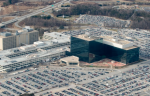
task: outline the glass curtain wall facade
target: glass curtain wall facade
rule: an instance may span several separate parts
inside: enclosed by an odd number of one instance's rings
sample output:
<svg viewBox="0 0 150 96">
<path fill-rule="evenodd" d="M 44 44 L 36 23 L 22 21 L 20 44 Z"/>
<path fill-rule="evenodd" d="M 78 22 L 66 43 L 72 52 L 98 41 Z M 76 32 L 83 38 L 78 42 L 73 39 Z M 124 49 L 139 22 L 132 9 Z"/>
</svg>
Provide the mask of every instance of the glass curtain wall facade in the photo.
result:
<svg viewBox="0 0 150 96">
<path fill-rule="evenodd" d="M 71 37 L 71 48 L 70 52 L 71 50 L 71 55 L 73 55 L 79 57 L 80 60 L 82 61 L 89 62 L 89 41 L 83 40 L 75 37 Z"/>
<path fill-rule="evenodd" d="M 103 44 L 103 39 L 100 39 L 89 41 L 84 40 L 79 38 L 73 37 L 71 37 L 71 50 L 70 55 L 78 56 L 81 62 L 82 61 L 91 63 L 97 61 L 98 61 L 102 59 L 107 58 L 117 61 L 127 64 L 134 62 L 139 60 L 139 47 L 134 48 L 129 50 L 122 49 L 115 47 L 105 44 Z"/>
</svg>

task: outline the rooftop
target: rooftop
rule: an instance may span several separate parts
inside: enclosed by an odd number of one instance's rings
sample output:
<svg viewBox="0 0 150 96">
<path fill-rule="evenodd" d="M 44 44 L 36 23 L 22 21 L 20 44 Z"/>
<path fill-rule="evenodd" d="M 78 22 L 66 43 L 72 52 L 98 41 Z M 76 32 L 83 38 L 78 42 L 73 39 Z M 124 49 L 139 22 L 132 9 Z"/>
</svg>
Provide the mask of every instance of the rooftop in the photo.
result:
<svg viewBox="0 0 150 96">
<path fill-rule="evenodd" d="M 70 36 L 65 35 L 61 33 L 55 32 L 47 33 L 49 32 L 44 32 L 44 36 L 43 34 L 44 39 L 48 40 L 55 39 L 61 39 L 59 38 L 66 40 L 66 39 L 70 39 Z"/>
<path fill-rule="evenodd" d="M 5 50 L 0 51 L 0 54 L 3 56 L 10 54 L 14 54 L 15 53 L 14 50 L 20 50 L 15 52 L 17 53 L 18 52 L 22 52 L 27 51 L 32 49 L 36 49 L 43 48 L 49 46 L 55 45 L 61 43 L 70 42 L 69 36 L 67 36 L 68 38 L 63 39 L 65 38 L 59 38 L 45 41 L 38 41 L 33 43 L 35 44 L 32 44 L 24 46 L 13 48 Z"/>
<path fill-rule="evenodd" d="M 70 62 L 75 62 L 79 61 L 79 57 L 74 56 L 70 56 L 68 57 L 63 58 L 60 60 L 64 60 Z"/>
<path fill-rule="evenodd" d="M 131 43 L 130 41 L 118 39 L 115 39 L 109 36 L 98 36 L 100 37 L 89 36 L 85 34 L 81 34 L 83 35 L 79 35 L 75 36 L 75 37 L 89 41 L 95 40 L 98 39 L 103 38 L 103 40 L 106 40 L 110 42 L 117 43 L 123 45 Z"/>
<path fill-rule="evenodd" d="M 100 37 L 104 39 L 102 40 L 106 40 L 110 42 L 121 44 L 121 45 L 130 44 L 131 42 L 126 40 L 116 39 L 115 39 L 110 36 L 101 36 Z"/>
<path fill-rule="evenodd" d="M 91 41 L 95 40 L 102 39 L 102 42 L 105 44 L 119 48 L 127 50 L 135 48 L 138 48 L 135 46 L 133 46 L 133 43 L 129 41 L 126 40 L 116 39 L 110 36 L 96 36 L 98 37 L 94 36 L 93 36 L 88 33 L 84 34 L 75 36 L 77 38 L 82 39 L 87 41 Z"/>
<path fill-rule="evenodd" d="M 124 50 L 128 50 L 133 49 L 138 47 L 136 46 L 131 46 L 133 47 L 124 48 Z"/>
<path fill-rule="evenodd" d="M 29 58 L 41 57 L 45 55 L 59 53 L 61 51 L 65 51 L 69 49 L 66 47 L 70 47 L 68 46 L 66 46 L 62 43 L 66 43 L 65 44 L 70 42 L 70 39 L 56 38 L 58 39 L 54 39 L 45 41 L 40 41 L 34 42 L 34 44 L 18 47 L 6 50 L 0 51 L 0 56 L 1 60 L 0 61 L 0 65 L 5 65 L 13 63 L 11 62 L 13 61 L 18 62 L 26 60 L 29 60 Z M 49 46 L 55 46 L 56 44 L 56 48 L 52 47 Z M 64 47 L 59 47 L 59 45 L 62 46 Z"/>
<path fill-rule="evenodd" d="M 58 53 L 66 51 L 59 48 L 58 48 L 56 49 L 55 49 L 43 52 L 38 52 L 31 54 L 21 56 L 11 59 L 6 58 L 2 60 L 0 60 L 0 65 L 2 66 L 12 64 L 15 62 L 17 62 L 26 61 L 31 59 L 45 56 Z"/>
<path fill-rule="evenodd" d="M 31 32 L 37 32 L 37 30 L 34 30 L 28 26 L 27 26 L 21 30 L 16 31 L 15 33 L 7 32 L 1 32 L 0 34 L 0 38 L 6 38 L 12 36 L 14 36 L 26 33 Z"/>
<path fill-rule="evenodd" d="M 89 36 L 85 34 L 81 34 L 83 35 L 78 35 L 74 37 L 85 40 L 90 41 L 98 39 L 100 39 L 100 37 Z"/>
</svg>

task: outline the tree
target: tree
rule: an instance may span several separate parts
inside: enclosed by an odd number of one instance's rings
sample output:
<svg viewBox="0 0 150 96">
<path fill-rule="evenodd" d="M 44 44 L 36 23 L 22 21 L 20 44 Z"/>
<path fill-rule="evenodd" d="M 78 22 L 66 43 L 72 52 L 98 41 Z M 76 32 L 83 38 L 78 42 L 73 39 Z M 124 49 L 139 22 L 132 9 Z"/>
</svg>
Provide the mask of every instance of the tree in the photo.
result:
<svg viewBox="0 0 150 96">
<path fill-rule="evenodd" d="M 17 3 L 19 0 L 6 0 L 3 4 L 3 6 L 8 6 L 8 5 Z"/>
<path fill-rule="evenodd" d="M 70 31 L 72 28 L 72 26 L 69 25 L 68 28 Z"/>
<path fill-rule="evenodd" d="M 49 15 L 48 14 L 47 19 L 51 19 L 51 16 Z"/>
<path fill-rule="evenodd" d="M 54 25 L 53 30 L 56 31 L 57 29 L 56 25 L 55 27 Z"/>
<path fill-rule="evenodd" d="M 61 25 L 59 28 L 60 29 L 64 29 L 64 26 Z"/>
<path fill-rule="evenodd" d="M 8 0 L 8 3 L 11 4 L 12 4 L 12 0 Z"/>
</svg>

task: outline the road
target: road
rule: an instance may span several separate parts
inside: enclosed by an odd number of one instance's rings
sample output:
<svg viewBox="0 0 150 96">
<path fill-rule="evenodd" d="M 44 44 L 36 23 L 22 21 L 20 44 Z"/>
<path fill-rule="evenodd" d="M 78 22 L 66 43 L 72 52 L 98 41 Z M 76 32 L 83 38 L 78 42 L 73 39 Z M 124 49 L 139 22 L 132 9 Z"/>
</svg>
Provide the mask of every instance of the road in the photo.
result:
<svg viewBox="0 0 150 96">
<path fill-rule="evenodd" d="M 62 1 L 55 4 L 53 5 L 55 6 L 49 5 L 46 7 L 35 11 L 29 14 L 16 18 L 9 20 L 5 22 L 0 23 L 0 27 L 2 27 L 8 24 L 10 24 L 16 22 L 16 21 L 19 22 L 25 19 L 30 17 L 41 13 L 49 10 L 54 8 L 58 7 L 63 3 L 70 2 L 65 0 Z M 17 26 L 19 24 L 15 24 L 15 25 L 20 28 L 20 26 Z"/>
</svg>

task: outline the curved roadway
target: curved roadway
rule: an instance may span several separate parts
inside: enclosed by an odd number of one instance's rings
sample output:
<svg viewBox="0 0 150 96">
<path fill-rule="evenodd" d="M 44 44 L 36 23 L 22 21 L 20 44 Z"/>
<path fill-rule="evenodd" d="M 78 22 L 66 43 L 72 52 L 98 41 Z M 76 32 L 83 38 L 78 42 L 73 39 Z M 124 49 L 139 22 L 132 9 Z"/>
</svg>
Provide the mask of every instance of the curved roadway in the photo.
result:
<svg viewBox="0 0 150 96">
<path fill-rule="evenodd" d="M 53 8 L 56 8 L 56 7 L 61 5 L 63 3 L 69 2 L 65 0 L 62 1 L 55 4 L 54 5 L 52 8 L 52 5 L 48 5 L 47 7 L 37 10 L 32 13 L 26 15 L 13 19 L 9 20 L 5 22 L 0 23 L 0 27 L 2 27 L 6 25 L 17 21 L 17 23 L 15 25 L 20 28 L 23 28 L 17 24 L 19 23 L 19 22 L 27 18 L 38 14 L 44 12 L 42 11 L 47 11 Z"/>
</svg>

